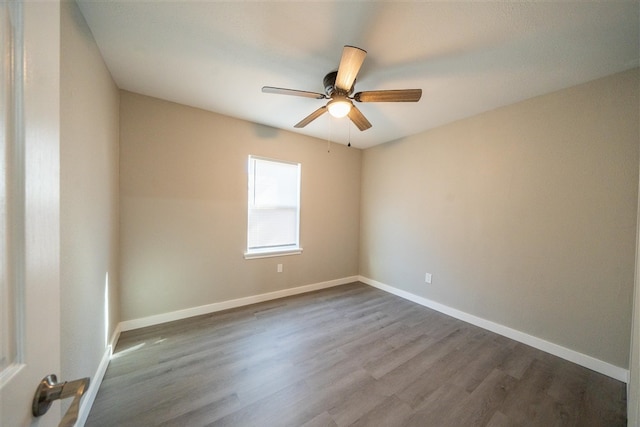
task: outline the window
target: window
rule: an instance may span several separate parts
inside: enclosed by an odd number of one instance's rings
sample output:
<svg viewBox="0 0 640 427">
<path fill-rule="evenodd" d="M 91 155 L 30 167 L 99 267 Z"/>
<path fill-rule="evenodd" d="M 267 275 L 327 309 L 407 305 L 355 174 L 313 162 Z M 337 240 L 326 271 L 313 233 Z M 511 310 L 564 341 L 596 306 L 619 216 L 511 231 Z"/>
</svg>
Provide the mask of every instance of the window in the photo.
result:
<svg viewBox="0 0 640 427">
<path fill-rule="evenodd" d="M 300 191 L 300 179 L 301 167 L 299 163 L 283 162 L 249 155 L 248 176 L 248 208 L 247 251 L 244 258 L 252 258 L 293 254 L 299 254 L 302 250 L 299 245 Z"/>
</svg>

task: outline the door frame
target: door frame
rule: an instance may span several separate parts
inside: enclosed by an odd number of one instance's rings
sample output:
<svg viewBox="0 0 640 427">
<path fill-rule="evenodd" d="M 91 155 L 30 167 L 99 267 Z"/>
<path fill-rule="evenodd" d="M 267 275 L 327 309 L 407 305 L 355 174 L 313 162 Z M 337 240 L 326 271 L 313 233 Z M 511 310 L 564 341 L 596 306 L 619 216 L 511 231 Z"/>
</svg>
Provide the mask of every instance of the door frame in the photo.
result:
<svg viewBox="0 0 640 427">
<path fill-rule="evenodd" d="M 19 16 L 15 23 L 16 63 L 22 65 L 14 81 L 16 88 L 16 144 L 23 153 L 16 166 L 22 180 L 13 198 L 24 205 L 16 210 L 24 217 L 15 222 L 19 226 L 23 222 L 24 230 L 17 230 L 17 237 L 24 241 L 17 244 L 17 257 L 25 260 L 16 262 L 17 292 L 18 336 L 17 369 L 13 376 L 0 390 L 0 421 L 6 426 L 56 426 L 60 419 L 60 405 L 57 401 L 47 414 L 36 420 L 31 414 L 31 403 L 36 388 L 43 376 L 60 372 L 60 108 L 60 1 L 27 2 L 13 0 L 9 3 Z"/>
</svg>

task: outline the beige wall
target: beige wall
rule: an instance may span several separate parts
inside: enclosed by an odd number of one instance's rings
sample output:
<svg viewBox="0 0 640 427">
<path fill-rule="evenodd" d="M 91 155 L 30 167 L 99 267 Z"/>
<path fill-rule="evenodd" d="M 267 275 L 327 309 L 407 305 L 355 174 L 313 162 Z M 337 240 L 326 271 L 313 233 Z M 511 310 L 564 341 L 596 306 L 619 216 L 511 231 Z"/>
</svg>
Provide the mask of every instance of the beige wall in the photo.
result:
<svg viewBox="0 0 640 427">
<path fill-rule="evenodd" d="M 637 69 L 489 112 L 395 142 L 363 151 L 362 174 L 360 273 L 364 276 L 549 341 L 621 367 L 628 368 L 638 188 L 639 102 Z M 424 283 L 425 271 L 434 274 L 431 286 Z"/>
<path fill-rule="evenodd" d="M 640 227 L 636 231 L 636 248 L 635 273 L 633 301 L 633 310 L 631 336 L 629 376 L 627 402 L 627 410 L 628 426 L 640 426 Z M 639 199 L 638 212 L 638 217 L 640 221 L 640 201 Z"/>
<path fill-rule="evenodd" d="M 122 317 L 127 320 L 243 297 L 351 276 L 358 274 L 360 171 L 361 150 L 334 144 L 328 154 L 327 142 L 128 92 L 121 92 L 121 177 L 121 247 Z M 250 154 L 302 163 L 301 220 L 302 255 L 246 260 L 242 256 L 246 248 L 247 158 Z M 278 262 L 284 265 L 283 273 L 275 272 Z"/>
<path fill-rule="evenodd" d="M 61 190 L 61 342 L 62 354 L 61 379 L 70 380 L 94 374 L 105 352 L 105 337 L 112 334 L 119 320 L 118 275 L 118 115 L 119 93 L 106 67 L 90 32 L 75 2 L 61 2 Z M 108 308 L 109 325 L 105 325 L 105 277 L 109 275 Z"/>
</svg>

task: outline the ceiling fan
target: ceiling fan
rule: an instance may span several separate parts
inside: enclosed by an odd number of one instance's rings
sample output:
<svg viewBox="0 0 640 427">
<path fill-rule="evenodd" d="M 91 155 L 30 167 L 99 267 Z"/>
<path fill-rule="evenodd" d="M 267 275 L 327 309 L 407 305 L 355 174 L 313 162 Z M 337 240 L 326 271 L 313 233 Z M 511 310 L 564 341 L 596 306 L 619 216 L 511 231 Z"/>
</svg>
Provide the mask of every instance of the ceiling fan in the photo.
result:
<svg viewBox="0 0 640 427">
<path fill-rule="evenodd" d="M 334 117 L 347 117 L 362 131 L 369 129 L 372 125 L 352 101 L 363 102 L 416 102 L 420 100 L 422 93 L 421 89 L 384 90 L 359 92 L 352 96 L 357 75 L 367 54 L 365 50 L 352 46 L 345 45 L 338 69 L 327 74 L 323 80 L 325 93 L 314 92 L 266 86 L 262 88 L 262 93 L 270 93 L 305 97 L 319 99 L 329 99 L 326 105 L 319 108 L 296 124 L 294 128 L 302 128 L 328 111 Z"/>
</svg>

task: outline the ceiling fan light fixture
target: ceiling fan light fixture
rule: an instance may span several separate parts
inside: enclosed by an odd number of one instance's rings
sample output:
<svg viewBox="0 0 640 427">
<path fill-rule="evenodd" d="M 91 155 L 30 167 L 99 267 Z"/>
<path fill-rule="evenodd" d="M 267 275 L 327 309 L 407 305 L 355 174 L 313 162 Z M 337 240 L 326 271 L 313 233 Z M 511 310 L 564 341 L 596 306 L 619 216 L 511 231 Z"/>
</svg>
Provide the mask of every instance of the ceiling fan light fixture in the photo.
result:
<svg viewBox="0 0 640 427">
<path fill-rule="evenodd" d="M 348 115 L 351 109 L 352 105 L 351 101 L 346 98 L 339 97 L 341 98 L 335 98 L 327 104 L 327 108 L 329 112 L 332 116 L 336 118 L 340 118 L 344 117 Z"/>
</svg>

